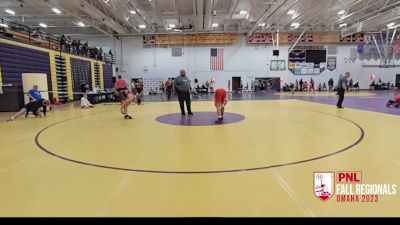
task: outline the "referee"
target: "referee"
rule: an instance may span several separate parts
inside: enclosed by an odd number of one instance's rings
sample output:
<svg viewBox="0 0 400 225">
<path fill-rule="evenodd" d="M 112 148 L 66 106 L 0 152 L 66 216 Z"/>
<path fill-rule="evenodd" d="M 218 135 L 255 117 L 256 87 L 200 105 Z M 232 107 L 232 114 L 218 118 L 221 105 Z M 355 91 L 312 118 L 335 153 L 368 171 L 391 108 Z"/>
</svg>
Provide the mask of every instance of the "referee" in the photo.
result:
<svg viewBox="0 0 400 225">
<path fill-rule="evenodd" d="M 180 107 L 182 115 L 182 117 L 186 115 L 184 107 L 184 102 L 186 102 L 186 104 L 187 110 L 189 115 L 193 115 L 191 108 L 191 100 L 190 95 L 191 87 L 189 78 L 186 75 L 186 71 L 182 69 L 180 72 L 180 76 L 176 77 L 174 81 L 175 85 L 178 95 Z"/>
<path fill-rule="evenodd" d="M 346 72 L 345 76 L 340 77 L 339 81 L 338 82 L 338 87 L 337 85 L 339 98 L 338 100 L 337 107 L 338 108 L 342 109 L 343 108 L 342 104 L 344 99 L 346 89 L 347 90 L 348 90 L 347 83 L 348 82 L 347 80 L 350 76 L 350 72 Z"/>
</svg>

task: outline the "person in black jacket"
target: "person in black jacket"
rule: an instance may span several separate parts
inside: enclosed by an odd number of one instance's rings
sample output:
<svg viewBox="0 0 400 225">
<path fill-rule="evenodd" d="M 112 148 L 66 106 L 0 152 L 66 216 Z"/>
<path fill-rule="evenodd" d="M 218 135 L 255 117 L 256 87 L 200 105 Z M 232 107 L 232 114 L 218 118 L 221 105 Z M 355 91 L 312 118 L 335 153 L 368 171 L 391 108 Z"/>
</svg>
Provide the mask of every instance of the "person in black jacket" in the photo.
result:
<svg viewBox="0 0 400 225">
<path fill-rule="evenodd" d="M 37 117 L 41 117 L 46 116 L 47 108 L 51 104 L 49 100 L 39 100 L 41 101 L 37 101 L 31 102 L 25 105 L 19 112 L 14 115 L 9 119 L 6 121 L 9 122 L 14 121 L 15 119 L 24 114 L 25 114 L 25 117 L 27 117 L 29 113 L 30 112 L 31 112 Z M 43 116 L 42 113 L 40 111 L 40 108 L 43 108 Z"/>
</svg>

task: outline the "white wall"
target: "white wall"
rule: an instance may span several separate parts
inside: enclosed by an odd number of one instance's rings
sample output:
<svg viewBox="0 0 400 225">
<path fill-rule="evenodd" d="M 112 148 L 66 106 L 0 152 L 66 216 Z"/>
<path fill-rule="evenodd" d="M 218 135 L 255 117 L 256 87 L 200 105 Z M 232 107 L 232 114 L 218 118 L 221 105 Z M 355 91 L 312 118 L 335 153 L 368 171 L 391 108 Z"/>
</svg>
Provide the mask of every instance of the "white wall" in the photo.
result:
<svg viewBox="0 0 400 225">
<path fill-rule="evenodd" d="M 339 45 L 337 50 L 337 69 L 333 71 L 326 70 L 320 75 L 305 76 L 293 75 L 289 70 L 277 72 L 270 71 L 270 59 L 279 59 L 286 60 L 286 68 L 287 66 L 288 53 L 289 46 L 280 46 L 281 55 L 279 58 L 272 56 L 272 46 L 252 45 L 247 44 L 246 36 L 241 37 L 239 42 L 234 45 L 219 46 L 225 48 L 225 70 L 221 72 L 210 71 L 210 46 L 192 47 L 184 47 L 184 55 L 181 57 L 171 57 L 171 48 L 143 48 L 142 41 L 142 36 L 138 37 L 125 37 L 122 41 L 122 53 L 121 50 L 121 40 L 115 40 L 108 38 L 100 38 L 88 40 L 90 45 L 110 47 L 116 55 L 116 66 L 120 68 L 125 68 L 126 72 L 119 72 L 126 80 L 130 80 L 130 78 L 165 77 L 165 78 L 178 76 L 180 69 L 186 69 L 190 78 L 193 80 L 197 78 L 201 83 L 212 78 L 217 78 L 217 87 L 222 86 L 227 88 L 227 82 L 234 76 L 241 76 L 243 84 L 250 83 L 256 77 L 282 77 L 285 83 L 293 82 L 297 79 L 309 80 L 312 76 L 316 83 L 326 82 L 332 77 L 337 82 L 339 75 L 349 71 L 355 81 L 359 81 L 362 89 L 369 88 L 371 74 L 375 74 L 385 82 L 390 81 L 395 83 L 395 75 L 400 73 L 399 68 L 393 68 L 363 67 L 362 64 L 370 64 L 379 65 L 379 59 L 375 59 L 365 60 L 357 59 L 355 63 L 345 63 L 345 58 L 350 58 L 350 48 L 358 48 L 354 45 Z M 146 65 L 148 67 L 148 71 L 143 70 Z M 396 65 L 400 64 L 397 60 Z"/>
</svg>

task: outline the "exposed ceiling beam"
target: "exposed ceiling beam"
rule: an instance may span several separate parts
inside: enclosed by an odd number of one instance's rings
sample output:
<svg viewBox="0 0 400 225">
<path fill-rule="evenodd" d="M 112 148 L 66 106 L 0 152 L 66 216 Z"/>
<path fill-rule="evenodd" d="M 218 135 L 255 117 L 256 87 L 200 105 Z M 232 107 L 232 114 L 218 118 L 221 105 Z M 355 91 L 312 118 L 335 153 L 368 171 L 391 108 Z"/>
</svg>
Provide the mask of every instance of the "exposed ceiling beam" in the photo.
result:
<svg viewBox="0 0 400 225">
<path fill-rule="evenodd" d="M 309 7 L 309 9 L 302 12 L 298 15 L 292 18 L 289 22 L 284 25 L 284 27 L 290 26 L 292 23 L 293 22 L 297 20 L 297 21 L 302 17 L 312 15 L 315 13 L 313 12 L 319 13 L 323 10 L 320 8 L 324 5 L 318 5 L 317 3 L 321 1 L 322 0 L 314 0 L 310 5 L 316 7 Z M 286 10 L 284 13 L 286 14 Z"/>
<path fill-rule="evenodd" d="M 81 16 L 76 12 L 73 10 L 67 9 L 69 8 L 62 6 L 64 5 L 59 4 L 59 1 L 55 0 L 38 0 L 41 2 L 47 4 L 52 3 L 50 4 L 54 7 L 56 7 L 63 11 L 68 13 L 69 14 L 74 18 L 87 24 L 91 25 L 93 28 L 109 37 L 114 37 L 113 33 L 108 29 L 104 29 L 97 25 L 97 22 L 89 18 L 84 18 Z"/>
<path fill-rule="evenodd" d="M 194 23 L 193 25 L 196 32 L 198 31 L 198 26 L 197 11 L 197 4 L 196 0 L 192 0 L 193 14 L 193 23 Z"/>
<path fill-rule="evenodd" d="M 113 15 L 114 15 L 126 26 L 136 30 L 139 34 L 138 24 L 135 18 L 134 19 L 134 15 L 131 15 L 129 7 L 127 9 L 127 7 L 124 3 L 126 2 L 118 1 L 114 1 L 104 2 L 103 0 L 103 4 L 106 5 L 106 8 L 109 8 Z M 134 23 L 133 25 L 130 21 L 133 21 Z"/>
<path fill-rule="evenodd" d="M 205 12 L 203 28 L 201 29 L 205 30 L 209 30 L 211 25 L 212 15 L 211 15 L 213 8 L 212 10 L 213 4 L 213 0 L 205 0 Z"/>
<path fill-rule="evenodd" d="M 97 1 L 88 0 L 90 1 L 82 0 L 75 0 L 76 4 L 74 4 L 75 9 L 80 10 L 81 10 L 89 15 L 93 18 L 98 20 L 101 23 L 107 26 L 111 29 L 120 34 L 123 33 L 127 33 L 130 31 L 125 27 L 124 27 L 114 15 L 109 13 L 107 15 L 101 10 L 98 7 L 102 6 L 96 5 L 99 2 L 96 0 Z"/>
<path fill-rule="evenodd" d="M 155 32 L 154 28 L 151 23 L 150 23 L 146 20 L 146 16 L 144 15 L 144 11 L 140 9 L 140 11 L 136 1 L 130 1 L 130 0 L 126 3 L 136 10 L 136 13 L 140 19 L 146 26 L 146 30 L 150 30 L 154 33 Z M 141 3 L 143 3 L 142 1 Z M 151 16 L 150 17 L 151 19 Z"/>
<path fill-rule="evenodd" d="M 266 21 L 274 15 L 288 0 L 282 0 L 280 4 L 276 7 L 275 8 L 270 14 L 269 12 L 271 8 L 273 8 L 272 6 L 268 6 L 265 10 L 264 12 L 259 18 L 253 26 L 254 27 L 251 27 L 248 33 L 248 36 L 251 36 L 259 27 L 259 23 Z M 269 13 L 268 16 L 264 19 L 263 17 Z"/>
<path fill-rule="evenodd" d="M 349 14 L 346 13 L 344 17 L 336 21 L 335 23 L 340 23 L 346 20 L 350 20 L 348 19 L 351 18 L 351 17 L 360 13 L 364 13 L 367 9 L 379 4 L 381 4 L 381 2 L 379 1 L 375 1 L 371 4 L 368 4 L 365 6 L 352 12 Z M 375 11 L 370 12 L 362 15 L 358 18 L 353 19 L 353 21 L 360 20 L 361 17 L 365 17 L 369 15 L 373 14 L 379 11 L 385 9 L 383 8 L 389 7 L 393 5 L 395 4 L 392 4 L 392 5 L 383 7 Z"/>
<path fill-rule="evenodd" d="M 233 15 L 236 11 L 240 0 L 235 0 L 235 1 L 230 8 L 229 15 L 229 19 L 225 22 L 224 27 L 224 31 L 226 31 L 229 26 L 232 19 Z"/>
<path fill-rule="evenodd" d="M 200 30 L 202 30 L 204 26 L 204 0 L 195 0 L 197 5 L 197 15 L 196 19 L 197 23 L 197 31 Z"/>
</svg>

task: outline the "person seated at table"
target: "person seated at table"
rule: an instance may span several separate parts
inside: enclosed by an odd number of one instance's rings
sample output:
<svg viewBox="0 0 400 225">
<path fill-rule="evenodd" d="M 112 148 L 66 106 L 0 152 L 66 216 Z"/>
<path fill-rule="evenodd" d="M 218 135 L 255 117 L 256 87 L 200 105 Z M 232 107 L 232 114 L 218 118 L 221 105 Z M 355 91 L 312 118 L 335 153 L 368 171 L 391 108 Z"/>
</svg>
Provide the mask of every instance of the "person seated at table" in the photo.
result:
<svg viewBox="0 0 400 225">
<path fill-rule="evenodd" d="M 82 93 L 88 93 L 90 90 L 90 85 L 88 83 L 85 83 L 81 84 L 81 89 Z"/>
<path fill-rule="evenodd" d="M 322 89 L 323 91 L 327 91 L 328 90 L 327 87 L 326 83 L 324 81 Z"/>
<path fill-rule="evenodd" d="M 318 91 L 321 92 L 323 91 L 323 88 L 321 83 L 319 83 L 318 87 Z"/>
<path fill-rule="evenodd" d="M 359 90 L 359 82 L 356 82 L 353 87 L 355 90 Z"/>
<path fill-rule="evenodd" d="M 370 89 L 371 87 L 375 88 L 376 84 L 375 81 L 372 81 L 371 85 L 370 83 Z"/>
</svg>

